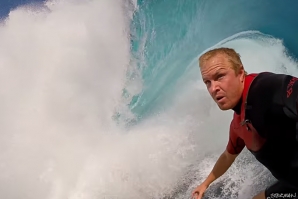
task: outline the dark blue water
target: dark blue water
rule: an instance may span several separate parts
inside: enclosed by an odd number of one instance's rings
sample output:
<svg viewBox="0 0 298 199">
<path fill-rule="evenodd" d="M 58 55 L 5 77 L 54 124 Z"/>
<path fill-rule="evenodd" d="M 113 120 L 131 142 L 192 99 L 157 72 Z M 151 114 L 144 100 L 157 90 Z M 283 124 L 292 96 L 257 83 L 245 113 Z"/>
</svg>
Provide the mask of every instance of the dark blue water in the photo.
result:
<svg viewBox="0 0 298 199">
<path fill-rule="evenodd" d="M 0 17 L 1 19 L 6 18 L 10 11 L 20 6 L 34 4 L 39 3 L 37 4 L 44 2 L 44 0 L 4 0 L 0 2 Z"/>
</svg>

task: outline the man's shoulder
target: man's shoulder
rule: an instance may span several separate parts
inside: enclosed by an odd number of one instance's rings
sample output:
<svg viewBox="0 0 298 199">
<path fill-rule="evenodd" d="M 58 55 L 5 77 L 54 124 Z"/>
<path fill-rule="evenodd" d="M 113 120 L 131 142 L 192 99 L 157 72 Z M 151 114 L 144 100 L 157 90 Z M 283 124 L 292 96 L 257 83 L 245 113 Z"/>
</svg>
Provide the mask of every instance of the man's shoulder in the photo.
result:
<svg viewBox="0 0 298 199">
<path fill-rule="evenodd" d="M 280 74 L 269 72 L 265 72 L 259 74 L 254 80 L 251 84 L 248 93 L 246 101 L 247 108 L 245 111 L 246 118 L 250 120 L 254 125 L 255 128 L 261 133 L 265 123 L 265 115 L 270 117 L 274 116 L 271 114 L 277 113 L 279 114 L 283 112 L 284 100 L 287 91 L 286 89 L 288 80 L 291 76 L 284 74 Z"/>
<path fill-rule="evenodd" d="M 269 82 L 269 83 L 273 81 L 275 82 L 282 81 L 286 78 L 293 77 L 287 74 L 279 73 L 278 73 L 263 71 L 265 72 L 255 73 L 251 73 L 247 75 L 250 76 L 254 76 L 255 78 L 254 82 L 260 82 L 264 83 Z"/>
<path fill-rule="evenodd" d="M 269 99 L 275 96 L 277 91 L 281 90 L 285 85 L 286 79 L 290 76 L 285 74 L 280 74 L 269 72 L 262 72 L 257 75 L 251 83 L 249 90 L 248 95 L 250 98 L 254 98 Z"/>
</svg>

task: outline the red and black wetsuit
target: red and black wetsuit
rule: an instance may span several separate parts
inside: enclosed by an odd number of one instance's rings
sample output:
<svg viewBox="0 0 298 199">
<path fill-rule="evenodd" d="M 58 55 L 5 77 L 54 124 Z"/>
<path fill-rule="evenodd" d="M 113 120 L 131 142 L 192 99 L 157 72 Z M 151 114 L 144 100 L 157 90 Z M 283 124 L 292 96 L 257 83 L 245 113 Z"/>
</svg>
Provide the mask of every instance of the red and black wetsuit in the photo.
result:
<svg viewBox="0 0 298 199">
<path fill-rule="evenodd" d="M 241 100 L 234 109 L 234 116 L 230 126 L 230 135 L 227 147 L 227 151 L 232 154 L 239 154 L 245 146 L 256 158 L 260 162 L 271 171 L 274 177 L 278 179 L 278 183 L 267 189 L 266 193 L 267 197 L 272 193 L 287 193 L 292 192 L 298 196 L 298 142 L 296 138 L 298 116 L 297 111 L 298 83 L 297 78 L 292 76 L 280 74 L 267 73 L 251 74 L 246 77 L 244 89 Z"/>
</svg>

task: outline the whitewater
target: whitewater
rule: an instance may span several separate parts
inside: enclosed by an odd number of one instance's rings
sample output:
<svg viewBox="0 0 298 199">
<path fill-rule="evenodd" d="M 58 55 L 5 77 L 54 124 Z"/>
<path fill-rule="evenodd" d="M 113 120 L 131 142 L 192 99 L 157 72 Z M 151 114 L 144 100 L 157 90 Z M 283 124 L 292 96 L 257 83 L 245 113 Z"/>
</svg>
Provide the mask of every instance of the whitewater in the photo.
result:
<svg viewBox="0 0 298 199">
<path fill-rule="evenodd" d="M 217 158 L 225 148 L 228 138 L 228 129 L 232 115 L 231 111 L 222 112 L 211 99 L 201 79 L 197 61 L 200 55 L 208 49 L 223 46 L 235 48 L 240 54 L 246 70 L 250 72 L 270 71 L 298 75 L 297 62 L 288 52 L 281 40 L 255 30 L 248 30 L 231 35 L 200 51 L 188 59 L 175 56 L 174 62 L 168 57 L 182 50 L 174 44 L 166 55 L 158 55 L 161 61 L 151 69 L 146 56 L 150 57 L 146 44 L 153 40 L 152 33 L 141 35 L 137 52 L 133 52 L 132 41 L 138 31 L 133 28 L 134 12 L 138 11 L 137 1 L 115 0 L 88 1 L 70 0 L 54 0 L 39 4 L 22 6 L 12 10 L 6 18 L 1 21 L 0 32 L 0 130 L 0 198 L 11 199 L 177 199 L 190 198 L 192 190 L 204 180 L 211 170 Z M 274 179 L 264 167 L 255 161 L 249 151 L 245 150 L 225 175 L 212 184 L 206 193 L 206 199 L 235 198 L 248 199 L 265 188 Z"/>
</svg>

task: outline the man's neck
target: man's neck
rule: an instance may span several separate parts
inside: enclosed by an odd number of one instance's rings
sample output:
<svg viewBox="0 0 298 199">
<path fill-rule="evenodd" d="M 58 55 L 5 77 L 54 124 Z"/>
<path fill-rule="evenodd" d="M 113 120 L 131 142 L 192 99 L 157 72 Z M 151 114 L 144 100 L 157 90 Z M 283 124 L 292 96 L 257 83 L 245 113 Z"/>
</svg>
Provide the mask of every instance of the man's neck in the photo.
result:
<svg viewBox="0 0 298 199">
<path fill-rule="evenodd" d="M 236 113 L 236 114 L 240 115 L 241 111 L 242 98 L 242 96 L 236 105 L 233 109 Z"/>
</svg>

